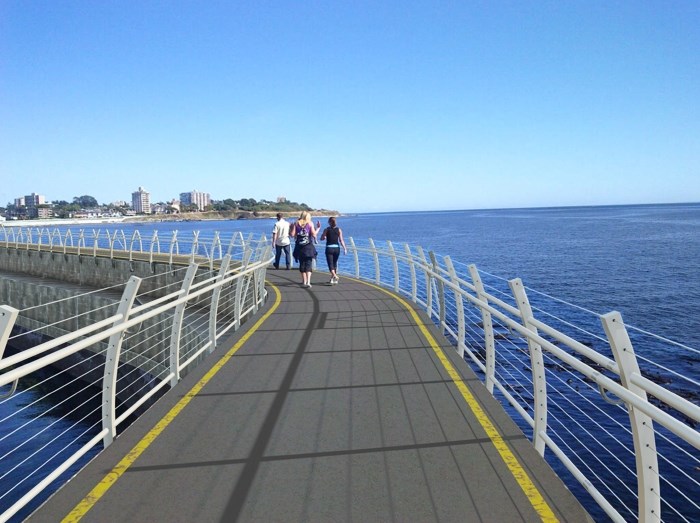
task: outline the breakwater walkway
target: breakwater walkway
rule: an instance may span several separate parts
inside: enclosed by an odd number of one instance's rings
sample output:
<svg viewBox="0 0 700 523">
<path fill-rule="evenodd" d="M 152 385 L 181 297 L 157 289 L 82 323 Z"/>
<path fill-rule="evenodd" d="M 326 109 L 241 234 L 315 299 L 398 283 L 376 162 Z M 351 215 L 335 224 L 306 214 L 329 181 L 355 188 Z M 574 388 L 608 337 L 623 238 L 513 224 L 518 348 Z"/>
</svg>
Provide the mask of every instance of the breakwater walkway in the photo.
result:
<svg viewBox="0 0 700 523">
<path fill-rule="evenodd" d="M 268 302 L 254 319 L 227 338 L 207 360 L 188 375 L 30 517 L 29 521 L 183 521 L 590 521 L 582 507 L 424 313 L 388 290 L 344 277 L 336 287 L 321 283 L 328 275 L 316 272 L 312 289 L 301 288 L 297 271 L 268 271 Z"/>
</svg>

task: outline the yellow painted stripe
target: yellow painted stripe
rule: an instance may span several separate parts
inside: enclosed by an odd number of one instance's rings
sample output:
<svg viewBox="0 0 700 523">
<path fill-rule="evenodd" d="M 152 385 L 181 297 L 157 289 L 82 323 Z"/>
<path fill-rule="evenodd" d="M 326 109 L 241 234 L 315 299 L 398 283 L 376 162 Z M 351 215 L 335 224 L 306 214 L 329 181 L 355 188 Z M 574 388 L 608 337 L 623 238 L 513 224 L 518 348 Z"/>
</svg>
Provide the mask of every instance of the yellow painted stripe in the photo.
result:
<svg viewBox="0 0 700 523">
<path fill-rule="evenodd" d="M 411 305 L 398 295 L 382 287 L 366 282 L 362 282 L 385 293 L 392 297 L 407 309 L 443 366 L 486 433 L 510 471 L 520 486 L 535 510 L 544 522 L 556 522 L 559 520 L 509 447 L 495 426 L 462 379 L 460 375 L 436 341 Z"/>
<path fill-rule="evenodd" d="M 66 523 L 79 521 L 116 482 L 138 458 L 187 405 L 247 341 L 252 335 L 269 317 L 278 307 L 281 302 L 281 293 L 277 287 L 268 283 L 275 292 L 275 302 L 271 307 L 241 338 L 190 390 L 124 457 L 61 522 Z"/>
</svg>

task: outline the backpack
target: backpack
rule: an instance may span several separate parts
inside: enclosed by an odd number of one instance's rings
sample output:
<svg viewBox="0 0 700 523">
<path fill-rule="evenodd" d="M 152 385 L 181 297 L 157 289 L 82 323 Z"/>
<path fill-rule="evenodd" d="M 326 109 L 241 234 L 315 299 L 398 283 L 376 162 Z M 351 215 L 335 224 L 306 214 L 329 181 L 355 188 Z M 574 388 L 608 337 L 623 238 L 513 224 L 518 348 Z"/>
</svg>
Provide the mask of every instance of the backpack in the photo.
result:
<svg viewBox="0 0 700 523">
<path fill-rule="evenodd" d="M 307 225 L 301 228 L 297 226 L 296 231 L 296 235 L 295 239 L 296 245 L 303 246 L 309 244 L 310 240 L 309 233 L 309 229 Z"/>
</svg>

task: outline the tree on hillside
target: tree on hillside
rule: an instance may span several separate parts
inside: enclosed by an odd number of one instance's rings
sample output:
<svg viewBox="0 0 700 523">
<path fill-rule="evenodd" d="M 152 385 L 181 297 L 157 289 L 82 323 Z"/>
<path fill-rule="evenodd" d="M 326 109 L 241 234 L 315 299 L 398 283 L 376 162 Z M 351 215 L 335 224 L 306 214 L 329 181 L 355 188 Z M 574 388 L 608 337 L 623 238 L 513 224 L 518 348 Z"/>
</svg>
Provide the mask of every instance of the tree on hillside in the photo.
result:
<svg viewBox="0 0 700 523">
<path fill-rule="evenodd" d="M 98 202 L 94 197 L 87 195 L 82 196 L 73 198 L 73 203 L 78 205 L 82 208 L 94 208 L 99 206 Z"/>
<path fill-rule="evenodd" d="M 239 206 L 243 209 L 250 210 L 256 206 L 257 204 L 256 200 L 252 198 L 244 198 L 239 201 Z"/>
</svg>

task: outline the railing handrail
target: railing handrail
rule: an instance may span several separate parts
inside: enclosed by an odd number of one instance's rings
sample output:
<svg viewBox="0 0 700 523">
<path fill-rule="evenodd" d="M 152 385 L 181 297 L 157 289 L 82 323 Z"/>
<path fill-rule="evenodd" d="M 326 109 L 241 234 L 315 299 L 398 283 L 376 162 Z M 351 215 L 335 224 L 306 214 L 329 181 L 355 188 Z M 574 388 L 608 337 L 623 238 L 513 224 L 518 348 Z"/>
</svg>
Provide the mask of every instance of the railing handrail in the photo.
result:
<svg viewBox="0 0 700 523">
<path fill-rule="evenodd" d="M 548 447 L 612 520 L 623 521 L 623 516 L 589 480 L 551 436 L 547 420 L 548 387 L 542 360 L 535 352 L 541 351 L 596 385 L 604 401 L 609 401 L 608 392 L 626 404 L 629 414 L 630 432 L 636 451 L 638 519 L 647 520 L 661 513 L 654 435 L 654 424 L 659 424 L 696 449 L 700 449 L 700 433 L 691 425 L 700 423 L 700 407 L 682 396 L 642 375 L 620 315 L 615 312 L 599 316 L 614 358 L 604 355 L 550 324 L 535 317 L 525 290 L 518 278 L 509 281 L 515 306 L 486 290 L 475 267 L 470 265 L 470 275 L 461 275 L 448 256 L 441 260 L 436 254 L 407 244 L 401 249 L 387 241 L 384 249 L 371 239 L 362 242 L 349 237 L 347 243 L 353 266 L 352 270 L 340 272 L 379 284 L 409 297 L 414 303 L 425 308 L 427 314 L 454 342 L 458 351 L 484 373 L 487 388 L 492 394 L 495 388 L 532 430 L 533 444 L 543 456 Z M 251 286 L 256 297 L 245 313 L 254 312 L 264 298 L 264 268 L 271 262 L 269 242 L 261 242 L 252 249 L 241 233 L 232 235 L 226 256 L 240 236 L 242 249 L 241 267 L 189 285 L 186 291 L 181 290 L 147 304 L 133 305 L 125 316 L 113 315 L 101 323 L 73 333 L 75 341 L 61 353 L 109 338 L 192 299 L 200 298 L 234 280 L 242 283 L 236 286 L 236 303 L 240 305 Z M 494 371 L 495 362 L 500 361 L 493 343 L 491 320 L 528 343 L 531 362 L 531 394 L 542 408 L 532 416 Z M 68 231 L 64 236 L 28 230 L 9 231 L 0 225 L 0 247 L 29 249 L 31 245 L 52 252 L 55 247 L 65 253 L 67 244 L 73 245 L 73 235 Z M 486 352 L 483 363 L 471 348 L 466 336 L 464 305 L 472 307 L 482 317 L 484 338 L 476 344 Z M 194 234 L 189 255 L 193 263 L 195 258 L 213 269 L 214 257 L 224 255 L 220 237 L 216 233 L 209 249 L 205 240 Z M 99 234 L 93 231 L 92 245 L 82 230 L 79 235 L 78 253 L 83 254 L 92 246 L 92 254 L 97 257 Z M 179 239 L 175 230 L 167 250 L 172 264 L 173 252 L 185 251 L 186 241 Z M 21 366 L 0 375 L 0 385 L 10 383 L 22 376 Z M 140 235 L 134 234 L 128 249 L 129 257 L 144 250 Z M 60 344 L 55 340 L 33 349 L 32 356 L 37 356 Z M 22 362 L 22 358 L 14 356 L 0 360 L 0 370 Z M 188 364 L 215 344 L 215 337 L 186 360 Z M 116 233 L 108 240 L 110 256 L 115 256 Z M 177 381 L 179 368 L 177 363 L 165 379 Z M 243 306 L 236 309 L 234 325 L 239 324 Z M 58 353 L 54 353 L 37 361 L 48 361 Z M 204 256 L 196 254 L 200 246 L 206 251 Z M 149 245 L 147 251 L 153 260 L 153 246 Z M 676 417 L 669 413 L 668 408 L 683 415 Z M 135 239 L 139 239 L 139 251 L 134 251 Z M 61 342 L 73 340 L 68 334 Z M 638 427 L 648 427 L 643 435 Z M 610 333 L 611 324 L 618 331 Z"/>
<path fill-rule="evenodd" d="M 0 304 L 0 386 L 15 383 L 23 377 L 79 352 L 108 342 L 108 355 L 105 359 L 103 383 L 102 430 L 50 472 L 47 478 L 41 481 L 0 515 L 0 521 L 6 521 L 38 495 L 56 478 L 82 456 L 101 441 L 105 447 L 111 443 L 122 423 L 141 406 L 167 386 L 177 384 L 181 371 L 191 366 L 204 352 L 213 350 L 217 341 L 231 328 L 238 328 L 242 320 L 256 311 L 267 297 L 263 284 L 265 271 L 273 259 L 270 245 L 263 235 L 254 249 L 249 243 L 241 246 L 249 253 L 243 266 L 229 264 L 227 260 L 222 260 L 219 275 L 207 277 L 161 297 L 143 304 L 135 304 L 135 298 L 141 279 L 133 276 L 126 285 L 118 312 L 54 339 L 46 341 L 12 356 L 1 357 L 19 311 Z M 169 355 L 172 371 L 156 378 L 156 383 L 123 412 L 117 415 L 115 407 L 117 390 L 116 378 L 121 356 L 121 343 L 126 333 L 138 330 L 150 320 L 169 317 L 176 308 L 183 310 L 190 302 L 202 303 L 207 307 L 215 310 L 219 305 L 210 302 L 215 299 L 226 303 L 235 310 L 226 316 L 232 319 L 220 326 L 216 314 L 208 314 L 209 325 L 205 341 L 198 347 L 189 347 L 186 355 L 181 349 Z M 196 276 L 201 256 L 191 260 L 188 273 Z M 179 340 L 185 326 L 183 321 L 171 335 Z M 113 257 L 115 233 L 106 252 Z M 231 292 L 223 296 L 220 290 L 235 288 L 235 298 Z M 132 239 L 131 246 L 142 240 L 136 234 Z M 81 233 L 81 245 L 87 250 L 84 237 Z M 221 250 L 220 246 L 212 249 L 210 254 Z M 39 246 L 35 243 L 27 243 L 32 248 Z M 209 256 L 209 262 L 213 268 L 213 260 Z M 93 231 L 95 239 L 101 236 Z M 93 255 L 97 256 L 98 251 L 94 248 Z"/>
<path fill-rule="evenodd" d="M 356 266 L 348 273 L 397 291 L 413 299 L 415 303 L 426 307 L 427 314 L 453 338 L 461 355 L 464 344 L 457 333 L 464 330 L 463 325 L 457 325 L 456 331 L 446 324 L 444 311 L 433 311 L 431 295 L 437 292 L 437 302 L 443 306 L 446 291 L 454 293 L 457 322 L 464 322 L 463 315 L 459 314 L 459 303 L 465 300 L 475 307 L 499 320 L 501 324 L 572 368 L 597 385 L 604 399 L 608 400 L 605 391 L 613 394 L 627 405 L 631 413 L 638 412 L 663 426 L 696 449 L 700 449 L 700 433 L 692 425 L 700 423 L 700 407 L 672 391 L 635 372 L 630 375 L 628 383 L 640 389 L 634 392 L 620 382 L 605 375 L 596 367 L 570 354 L 543 336 L 549 336 L 586 360 L 620 378 L 621 372 L 618 361 L 603 355 L 548 324 L 532 316 L 528 318 L 529 327 L 523 324 L 523 315 L 518 309 L 486 291 L 478 291 L 475 285 L 457 276 L 447 256 L 443 267 L 437 263 L 437 257 L 431 252 L 431 263 L 423 257 L 410 255 L 411 247 L 406 245 L 403 252 L 387 242 L 387 248 L 377 247 L 377 242 L 369 240 L 365 245 L 349 237 L 349 250 Z M 660 515 L 660 498 L 658 494 L 658 477 L 652 479 L 654 485 L 649 487 L 649 469 L 656 471 L 656 454 L 640 451 L 641 459 L 649 459 L 651 463 L 638 462 L 639 501 L 638 514 L 640 521 Z M 591 495 L 607 515 L 616 521 L 625 521 L 623 517 L 568 458 L 564 459 L 565 453 L 547 434 L 543 432 L 534 431 L 533 438 L 541 440 L 544 447 L 550 448 L 562 463 Z M 427 300 L 415 299 L 415 291 L 401 288 L 397 263 L 410 265 L 412 283 L 415 270 L 422 272 L 429 283 Z M 535 421 L 518 403 L 502 384 L 495 380 L 496 387 L 530 427 L 535 428 Z M 647 394 L 653 396 L 664 405 L 686 416 L 689 422 L 683 422 L 648 400 Z M 633 431 L 635 448 L 654 447 L 653 437 L 642 445 L 636 441 L 637 433 Z M 471 361 L 491 379 L 484 364 L 470 353 Z M 366 254 L 366 265 L 361 267 L 360 254 Z M 380 258 L 386 259 L 386 270 L 382 269 Z M 625 350 L 634 356 L 631 344 Z M 383 279 L 384 274 L 393 275 L 393 279 Z M 655 489 L 652 495 L 647 491 Z"/>
</svg>

